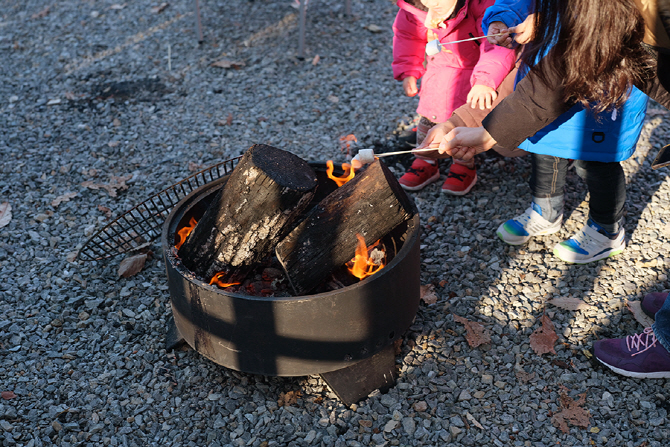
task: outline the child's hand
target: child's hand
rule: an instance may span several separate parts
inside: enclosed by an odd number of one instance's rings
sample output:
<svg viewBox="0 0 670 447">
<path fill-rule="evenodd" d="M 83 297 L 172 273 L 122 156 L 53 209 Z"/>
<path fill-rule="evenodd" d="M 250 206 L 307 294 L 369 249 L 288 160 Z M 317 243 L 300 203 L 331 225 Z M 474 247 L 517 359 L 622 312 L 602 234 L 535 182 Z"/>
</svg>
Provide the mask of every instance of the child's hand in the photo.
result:
<svg viewBox="0 0 670 447">
<path fill-rule="evenodd" d="M 410 97 L 416 96 L 418 92 L 417 83 L 417 79 L 413 76 L 409 76 L 403 79 L 403 88 L 406 95 Z"/>
<path fill-rule="evenodd" d="M 509 33 L 514 34 L 514 41 L 519 44 L 523 45 L 531 41 L 535 33 L 535 13 L 528 16 L 522 23 L 514 27 L 508 29 Z"/>
<path fill-rule="evenodd" d="M 467 96 L 467 101 L 473 109 L 477 107 L 478 103 L 480 110 L 489 109 L 492 107 L 492 103 L 497 97 L 497 92 L 492 88 L 487 86 L 481 85 L 474 85 L 470 91 Z"/>
<path fill-rule="evenodd" d="M 507 48 L 511 48 L 513 44 L 513 40 L 505 23 L 501 21 L 495 21 L 490 24 L 487 34 L 488 35 L 498 34 L 503 33 L 502 35 L 490 37 L 487 37 L 488 42 L 492 44 L 502 46 Z"/>
</svg>

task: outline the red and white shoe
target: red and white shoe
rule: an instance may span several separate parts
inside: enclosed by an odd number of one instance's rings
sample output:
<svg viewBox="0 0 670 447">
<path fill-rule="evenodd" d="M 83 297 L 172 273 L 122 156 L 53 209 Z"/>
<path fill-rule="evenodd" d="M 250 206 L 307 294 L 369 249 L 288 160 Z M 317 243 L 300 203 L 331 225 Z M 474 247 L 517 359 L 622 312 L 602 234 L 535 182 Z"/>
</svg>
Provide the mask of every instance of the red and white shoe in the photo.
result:
<svg viewBox="0 0 670 447">
<path fill-rule="evenodd" d="M 416 158 L 411 166 L 399 180 L 399 182 L 403 189 L 411 191 L 417 191 L 422 189 L 429 184 L 438 180 L 440 176 L 439 169 L 437 163 L 433 164 L 427 162 L 421 159 Z"/>
<path fill-rule="evenodd" d="M 442 192 L 447 194 L 461 196 L 468 193 L 476 183 L 477 179 L 476 168 L 470 168 L 464 165 L 457 163 L 452 163 L 448 172 L 447 177 L 442 187 Z"/>
</svg>

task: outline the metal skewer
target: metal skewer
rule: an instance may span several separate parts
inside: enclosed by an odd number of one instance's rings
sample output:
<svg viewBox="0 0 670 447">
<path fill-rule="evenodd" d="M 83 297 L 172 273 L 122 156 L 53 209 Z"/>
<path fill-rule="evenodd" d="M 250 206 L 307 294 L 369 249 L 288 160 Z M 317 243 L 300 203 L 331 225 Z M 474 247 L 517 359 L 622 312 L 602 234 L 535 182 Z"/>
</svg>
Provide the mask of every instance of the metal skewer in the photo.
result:
<svg viewBox="0 0 670 447">
<path fill-rule="evenodd" d="M 474 37 L 461 40 L 446 42 L 440 42 L 441 45 L 453 44 L 458 43 L 469 41 L 476 40 L 484 38 L 499 36 L 508 33 L 496 33 L 496 34 Z"/>
</svg>

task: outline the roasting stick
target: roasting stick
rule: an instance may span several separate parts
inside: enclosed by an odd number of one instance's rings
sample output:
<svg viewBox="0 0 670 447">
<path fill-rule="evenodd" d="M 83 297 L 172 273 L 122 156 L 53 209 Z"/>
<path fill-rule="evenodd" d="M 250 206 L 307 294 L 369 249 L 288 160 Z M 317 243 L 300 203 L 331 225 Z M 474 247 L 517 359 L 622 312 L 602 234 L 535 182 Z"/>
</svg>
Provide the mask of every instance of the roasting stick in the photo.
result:
<svg viewBox="0 0 670 447">
<path fill-rule="evenodd" d="M 388 156 L 415 153 L 433 151 L 438 150 L 439 146 L 434 146 L 436 147 L 431 147 L 419 149 L 410 150 L 406 151 L 400 151 L 390 152 L 379 154 L 375 154 L 375 157 L 380 158 Z"/>
<path fill-rule="evenodd" d="M 360 149 L 358 153 L 351 161 L 356 160 L 362 163 L 362 164 L 371 163 L 377 158 L 382 158 L 388 156 L 404 154 L 416 153 L 432 151 L 436 150 L 440 147 L 436 145 L 426 148 L 402 151 L 389 152 L 380 154 L 375 154 L 373 148 Z"/>
</svg>

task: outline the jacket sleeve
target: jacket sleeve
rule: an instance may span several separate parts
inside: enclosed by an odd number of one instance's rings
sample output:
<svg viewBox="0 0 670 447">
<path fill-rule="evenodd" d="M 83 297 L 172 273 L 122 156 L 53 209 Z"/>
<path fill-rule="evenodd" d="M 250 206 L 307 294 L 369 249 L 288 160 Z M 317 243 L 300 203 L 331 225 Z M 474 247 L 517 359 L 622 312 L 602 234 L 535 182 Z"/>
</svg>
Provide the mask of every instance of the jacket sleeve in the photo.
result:
<svg viewBox="0 0 670 447">
<path fill-rule="evenodd" d="M 572 107 L 572 103 L 563 101 L 563 90 L 560 79 L 556 71 L 547 66 L 547 84 L 537 78 L 533 69 L 518 83 L 514 92 L 501 101 L 482 121 L 482 125 L 496 141 L 498 145 L 508 149 L 515 149 L 526 139 L 549 124 Z M 540 64 L 548 64 L 548 58 L 541 59 Z"/>
<path fill-rule="evenodd" d="M 427 28 L 414 16 L 401 8 L 396 16 L 393 26 L 394 35 L 393 40 L 393 60 L 392 65 L 394 78 L 400 81 L 409 76 L 419 78 L 425 73 L 424 63 Z"/>
<path fill-rule="evenodd" d="M 491 44 L 486 39 L 482 39 L 479 46 L 480 52 L 480 56 L 471 76 L 471 85 L 484 85 L 492 88 L 496 91 L 503 80 L 514 67 L 516 58 L 515 50 Z M 482 22 L 484 10 L 477 10 L 473 8 L 473 14 L 477 14 L 477 26 L 478 30 L 482 30 Z"/>
<path fill-rule="evenodd" d="M 490 6 L 485 13 L 482 24 L 484 32 L 486 33 L 491 23 L 495 21 L 500 21 L 509 27 L 515 26 L 524 21 L 526 17 L 532 13 L 533 9 L 533 0 L 496 0 L 494 5 Z"/>
</svg>

